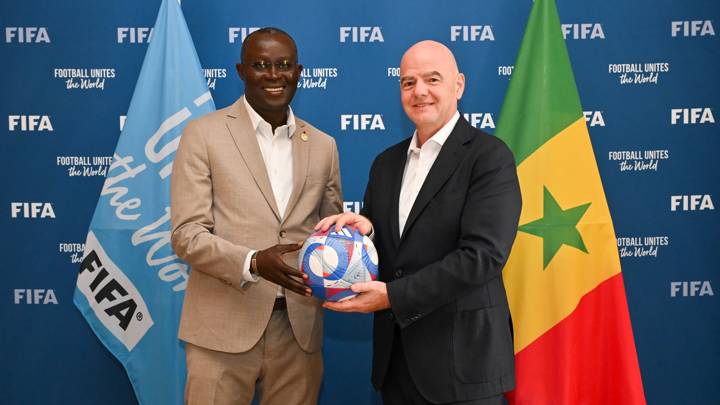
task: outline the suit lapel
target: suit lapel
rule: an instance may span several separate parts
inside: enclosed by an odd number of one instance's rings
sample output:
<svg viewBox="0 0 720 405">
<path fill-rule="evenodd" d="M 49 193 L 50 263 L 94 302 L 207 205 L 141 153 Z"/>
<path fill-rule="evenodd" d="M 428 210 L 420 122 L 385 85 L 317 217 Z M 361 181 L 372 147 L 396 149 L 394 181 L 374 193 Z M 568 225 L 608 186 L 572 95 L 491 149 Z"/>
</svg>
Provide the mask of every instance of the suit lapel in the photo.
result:
<svg viewBox="0 0 720 405">
<path fill-rule="evenodd" d="M 290 213 L 299 199 L 306 181 L 309 164 L 309 155 L 310 149 L 308 135 L 306 131 L 306 123 L 296 118 L 296 129 L 292 137 L 293 176 L 293 189 L 288 201 L 283 221 L 288 218 Z"/>
<path fill-rule="evenodd" d="M 254 180 L 278 221 L 281 220 L 272 189 L 255 131 L 252 127 L 249 116 L 244 106 L 242 98 L 235 102 L 227 116 L 226 122 L 237 148 L 240 153 Z"/>
<path fill-rule="evenodd" d="M 390 159 L 391 164 L 394 165 L 388 173 L 392 173 L 390 180 L 391 203 L 390 218 L 391 232 L 394 245 L 398 247 L 400 243 L 399 226 L 399 200 L 404 170 L 407 159 L 407 149 L 412 138 L 411 139 L 403 143 L 403 147 L 399 148 L 398 155 Z"/>
<path fill-rule="evenodd" d="M 446 182 L 458 166 L 466 150 L 464 144 L 469 141 L 467 123 L 464 119 L 460 118 L 442 148 L 427 176 L 417 196 L 408 216 L 403 232 L 400 238 L 402 240 L 418 217 L 429 202 Z M 399 200 L 399 194 L 397 200 Z"/>
</svg>

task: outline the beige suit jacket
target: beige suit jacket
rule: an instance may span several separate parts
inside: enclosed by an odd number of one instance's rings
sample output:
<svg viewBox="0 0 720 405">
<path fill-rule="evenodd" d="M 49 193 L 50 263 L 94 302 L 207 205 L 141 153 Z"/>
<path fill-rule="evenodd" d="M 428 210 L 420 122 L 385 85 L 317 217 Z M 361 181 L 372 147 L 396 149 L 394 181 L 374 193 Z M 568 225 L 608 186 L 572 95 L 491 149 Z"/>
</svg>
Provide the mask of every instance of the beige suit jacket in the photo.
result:
<svg viewBox="0 0 720 405">
<path fill-rule="evenodd" d="M 241 98 L 232 105 L 190 122 L 184 130 L 173 167 L 171 187 L 172 244 L 177 255 L 189 263 L 192 268 L 184 301 L 178 338 L 195 345 L 218 351 L 237 353 L 248 351 L 258 342 L 269 322 L 278 286 L 261 278 L 258 283 L 248 282 L 241 286 L 244 260 L 251 250 L 260 250 L 278 244 L 303 242 L 312 232 L 314 226 L 322 217 L 342 212 L 342 199 L 337 148 L 334 139 L 296 117 L 296 130 L 292 138 L 293 170 L 293 188 L 285 213 L 285 218 L 280 217 L 256 136 Z M 309 353 L 320 350 L 322 342 L 322 309 L 318 300 L 286 291 L 288 316 L 296 339 L 302 349 Z M 297 253 L 286 255 L 286 262 L 297 269 Z"/>
</svg>

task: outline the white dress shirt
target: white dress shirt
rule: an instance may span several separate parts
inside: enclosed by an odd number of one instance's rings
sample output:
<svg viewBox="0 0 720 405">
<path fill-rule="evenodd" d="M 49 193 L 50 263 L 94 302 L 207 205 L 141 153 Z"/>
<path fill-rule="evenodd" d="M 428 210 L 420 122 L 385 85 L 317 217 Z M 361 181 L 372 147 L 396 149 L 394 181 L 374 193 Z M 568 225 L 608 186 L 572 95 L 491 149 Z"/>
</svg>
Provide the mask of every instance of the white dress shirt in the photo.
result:
<svg viewBox="0 0 720 405">
<path fill-rule="evenodd" d="M 428 174 L 446 141 L 460 117 L 459 112 L 456 111 L 452 118 L 438 131 L 420 147 L 418 147 L 417 131 L 414 133 L 407 151 L 407 158 L 403 176 L 399 200 L 399 232 L 401 237 L 411 209 L 424 182 Z"/>
<path fill-rule="evenodd" d="M 293 187 L 293 171 L 292 138 L 296 128 L 295 118 L 292 109 L 288 106 L 288 115 L 286 124 L 275 129 L 274 134 L 271 125 L 260 116 L 243 97 L 244 104 L 256 133 L 257 139 L 265 165 L 277 207 L 281 218 L 283 219 Z M 245 281 L 257 282 L 258 278 L 250 274 L 250 264 L 252 256 L 256 251 L 251 251 L 246 257 L 243 268 L 243 277 Z M 278 297 L 283 295 L 282 288 L 278 288 Z"/>
</svg>

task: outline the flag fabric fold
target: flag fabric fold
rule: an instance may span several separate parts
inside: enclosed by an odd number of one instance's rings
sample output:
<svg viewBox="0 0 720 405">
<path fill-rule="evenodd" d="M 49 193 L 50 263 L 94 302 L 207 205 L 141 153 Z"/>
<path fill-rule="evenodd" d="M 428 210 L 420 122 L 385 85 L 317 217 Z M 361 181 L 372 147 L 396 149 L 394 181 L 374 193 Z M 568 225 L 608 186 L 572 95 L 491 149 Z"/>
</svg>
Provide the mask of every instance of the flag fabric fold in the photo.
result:
<svg viewBox="0 0 720 405">
<path fill-rule="evenodd" d="M 512 405 L 644 404 L 645 400 L 626 299 L 614 229 L 585 120 L 554 0 L 535 0 L 501 111 L 496 133 L 513 151 L 517 162 L 523 202 L 518 234 L 503 275 L 513 318 L 517 387 L 508 397 Z"/>
<path fill-rule="evenodd" d="M 177 338 L 177 330 L 189 269 L 173 252 L 170 245 L 170 179 L 173 161 L 183 128 L 189 120 L 214 110 L 214 104 L 202 73 L 201 66 L 179 4 L 174 0 L 163 0 L 154 27 L 124 125 L 89 228 L 73 301 L 99 339 L 125 368 L 140 404 L 182 404 L 186 371 L 183 345 Z"/>
</svg>

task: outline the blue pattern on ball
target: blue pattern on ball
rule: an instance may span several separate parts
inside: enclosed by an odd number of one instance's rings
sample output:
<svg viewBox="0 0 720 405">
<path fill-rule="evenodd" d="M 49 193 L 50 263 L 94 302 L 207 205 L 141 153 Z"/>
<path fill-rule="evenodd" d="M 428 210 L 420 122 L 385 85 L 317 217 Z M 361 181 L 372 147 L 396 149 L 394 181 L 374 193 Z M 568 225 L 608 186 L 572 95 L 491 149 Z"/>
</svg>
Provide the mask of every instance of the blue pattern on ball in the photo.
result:
<svg viewBox="0 0 720 405">
<path fill-rule="evenodd" d="M 376 280 L 378 275 L 377 254 L 371 241 L 354 228 L 345 227 L 339 232 L 332 231 L 315 233 L 306 240 L 300 253 L 299 260 L 300 270 L 309 276 L 304 282 L 311 288 L 314 297 L 322 300 L 336 301 L 356 295 L 349 287 L 355 283 Z M 316 268 L 311 267 L 314 263 Z"/>
</svg>

